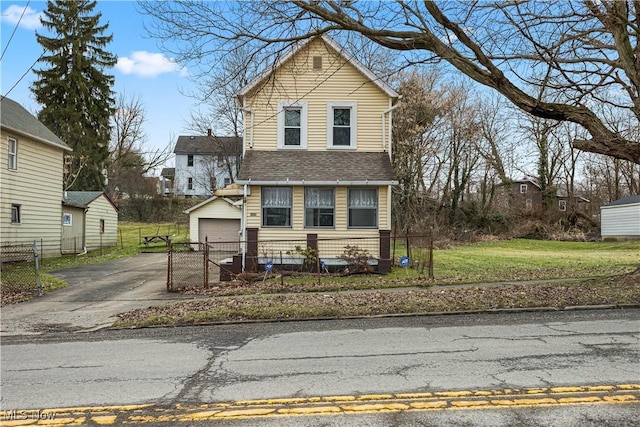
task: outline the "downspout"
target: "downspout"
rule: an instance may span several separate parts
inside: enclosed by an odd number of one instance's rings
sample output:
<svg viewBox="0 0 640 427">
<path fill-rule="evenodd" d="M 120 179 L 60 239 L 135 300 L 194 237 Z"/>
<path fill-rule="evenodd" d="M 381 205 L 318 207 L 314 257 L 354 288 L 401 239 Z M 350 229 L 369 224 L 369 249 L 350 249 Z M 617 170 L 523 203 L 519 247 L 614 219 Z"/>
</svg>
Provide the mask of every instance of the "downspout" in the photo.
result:
<svg viewBox="0 0 640 427">
<path fill-rule="evenodd" d="M 387 136 L 389 141 L 388 147 L 390 158 L 391 156 L 391 147 L 392 127 L 392 123 L 390 123 L 388 131 L 387 132 L 386 127 L 386 123 L 385 116 L 395 110 L 399 105 L 397 102 L 396 104 L 383 111 L 381 114 L 382 124 L 382 144 L 383 152 L 387 150 Z M 403 97 L 399 96 L 398 101 Z"/>
<path fill-rule="evenodd" d="M 253 150 L 253 146 L 254 124 L 254 113 L 252 109 L 247 108 L 243 105 L 242 109 L 243 112 L 251 114 L 250 115 L 250 128 L 249 148 Z M 243 144 L 243 158 L 246 151 L 246 144 Z M 247 133 L 246 122 L 246 115 L 245 117 L 245 138 Z M 243 104 L 246 103 L 243 99 Z"/>
</svg>

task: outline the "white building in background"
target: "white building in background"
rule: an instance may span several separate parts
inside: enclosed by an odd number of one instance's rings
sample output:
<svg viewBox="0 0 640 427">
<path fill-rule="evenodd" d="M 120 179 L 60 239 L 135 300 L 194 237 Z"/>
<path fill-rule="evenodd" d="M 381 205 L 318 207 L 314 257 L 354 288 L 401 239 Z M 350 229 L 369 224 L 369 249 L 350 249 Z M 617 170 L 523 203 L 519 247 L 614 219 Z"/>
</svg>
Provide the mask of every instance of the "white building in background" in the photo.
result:
<svg viewBox="0 0 640 427">
<path fill-rule="evenodd" d="M 210 130 L 207 136 L 179 136 L 174 150 L 175 156 L 175 167 L 172 185 L 173 194 L 178 197 L 211 197 L 215 189 L 223 187 L 235 181 L 242 154 L 242 137 L 219 137 L 212 135 Z"/>
<path fill-rule="evenodd" d="M 640 195 L 636 195 L 617 200 L 607 205 L 601 207 L 601 235 L 602 239 L 640 239 Z"/>
</svg>

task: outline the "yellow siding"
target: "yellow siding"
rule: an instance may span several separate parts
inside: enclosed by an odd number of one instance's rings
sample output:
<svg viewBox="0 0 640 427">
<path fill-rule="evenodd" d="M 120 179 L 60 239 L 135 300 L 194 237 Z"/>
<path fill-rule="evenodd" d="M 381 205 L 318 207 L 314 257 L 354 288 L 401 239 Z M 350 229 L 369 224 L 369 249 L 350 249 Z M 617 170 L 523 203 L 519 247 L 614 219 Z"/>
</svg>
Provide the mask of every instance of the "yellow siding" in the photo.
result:
<svg viewBox="0 0 640 427">
<path fill-rule="evenodd" d="M 316 39 L 278 69 L 276 73 L 260 84 L 255 91 L 247 96 L 246 106 L 254 112 L 253 122 L 254 126 L 253 134 L 254 150 L 277 150 L 277 110 L 279 101 L 306 101 L 308 108 L 307 150 L 327 150 L 327 102 L 351 101 L 357 103 L 357 149 L 363 151 L 383 151 L 382 134 L 382 112 L 389 108 L 389 97 L 352 65 L 326 47 L 322 39 Z M 313 56 L 323 56 L 323 71 L 312 70 Z M 249 136 L 251 131 L 247 130 Z"/>
<path fill-rule="evenodd" d="M 118 217 L 118 213 L 103 194 L 89 204 L 89 208 L 86 214 L 86 247 L 93 248 L 115 246 L 117 243 Z M 100 220 L 104 220 L 105 225 L 103 235 L 100 234 Z"/>
<path fill-rule="evenodd" d="M 293 195 L 292 228 L 261 228 L 261 187 L 252 185 L 251 194 L 246 201 L 247 217 L 247 228 L 259 228 L 258 237 L 259 241 L 286 240 L 286 243 L 268 243 L 268 248 L 264 246 L 259 251 L 267 250 L 271 251 L 286 250 L 285 247 L 306 244 L 307 234 L 317 234 L 319 239 L 351 239 L 368 238 L 361 241 L 355 240 L 348 242 L 324 242 L 319 245 L 323 256 L 338 256 L 343 250 L 346 243 L 368 249 L 372 256 L 378 256 L 378 241 L 379 233 L 378 229 L 357 228 L 351 229 L 347 227 L 348 223 L 347 188 L 342 186 L 335 188 L 335 229 L 304 228 L 304 186 L 293 187 Z M 388 187 L 384 186 L 378 188 L 378 213 L 379 229 L 389 229 L 388 198 Z"/>
<path fill-rule="evenodd" d="M 9 134 L 3 129 L 0 133 L 0 186 L 1 190 L 0 231 L 2 242 L 15 243 L 31 243 L 35 240 L 39 246 L 44 245 L 40 253 L 44 256 L 59 256 L 60 250 L 62 207 L 61 208 L 63 181 L 63 150 L 14 134 Z M 8 136 L 18 139 L 18 170 L 7 169 L 8 155 Z M 21 224 L 11 224 L 11 204 L 19 204 L 21 208 Z"/>
</svg>

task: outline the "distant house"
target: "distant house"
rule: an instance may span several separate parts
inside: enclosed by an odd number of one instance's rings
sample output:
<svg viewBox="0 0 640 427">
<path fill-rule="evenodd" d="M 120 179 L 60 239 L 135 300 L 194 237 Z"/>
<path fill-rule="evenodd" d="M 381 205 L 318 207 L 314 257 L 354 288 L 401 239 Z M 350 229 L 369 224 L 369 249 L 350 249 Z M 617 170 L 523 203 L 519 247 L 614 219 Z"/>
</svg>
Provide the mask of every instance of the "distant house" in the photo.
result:
<svg viewBox="0 0 640 427">
<path fill-rule="evenodd" d="M 63 197 L 62 236 L 62 253 L 77 253 L 86 249 L 90 250 L 102 247 L 109 247 L 117 245 L 118 215 L 118 209 L 108 196 L 102 191 L 66 191 Z"/>
<path fill-rule="evenodd" d="M 165 196 L 171 196 L 174 192 L 173 187 L 173 183 L 175 179 L 175 168 L 163 168 L 161 172 L 160 180 L 160 195 Z"/>
<path fill-rule="evenodd" d="M 539 211 L 542 209 L 543 199 L 542 187 L 533 179 L 529 178 L 524 178 L 520 180 L 514 180 L 507 184 L 501 185 L 496 197 L 499 207 L 503 209 L 512 208 L 524 213 Z M 571 197 L 565 189 L 558 189 L 554 198 L 554 206 L 549 207 L 559 212 L 583 212 L 589 200 L 583 197 L 575 195 Z"/>
<path fill-rule="evenodd" d="M 290 240 L 307 241 L 310 248 L 315 240 L 361 238 L 357 244 L 368 251 L 376 260 L 380 272 L 390 271 L 389 235 L 391 227 L 391 187 L 397 183 L 390 160 L 391 146 L 392 112 L 399 99 L 399 94 L 332 39 L 325 35 L 299 43 L 288 53 L 239 91 L 238 100 L 245 108 L 244 155 L 236 183 L 244 186 L 246 199 L 243 216 L 243 233 L 248 244 L 247 255 L 253 259 L 259 252 L 255 242 L 266 240 Z M 335 259 L 342 254 L 347 243 L 319 248 L 320 256 Z"/>
<path fill-rule="evenodd" d="M 607 205 L 601 207 L 601 235 L 602 239 L 640 239 L 640 194 L 617 200 Z"/>
<path fill-rule="evenodd" d="M 242 153 L 242 139 L 238 137 L 219 137 L 212 135 L 210 129 L 207 136 L 179 136 L 174 151 L 176 156 L 173 180 L 173 195 L 180 197 L 211 197 L 215 189 L 226 186 L 235 180 Z M 167 170 L 167 178 L 169 178 L 169 171 Z"/>
<path fill-rule="evenodd" d="M 2 170 L 0 185 L 0 239 L 2 244 L 17 243 L 27 244 L 37 242 L 41 255 L 45 257 L 59 256 L 61 252 L 61 223 L 62 213 L 61 196 L 63 192 L 63 161 L 65 153 L 72 149 L 18 103 L 6 97 L 0 97 L 1 118 L 0 123 L 0 159 Z"/>
</svg>

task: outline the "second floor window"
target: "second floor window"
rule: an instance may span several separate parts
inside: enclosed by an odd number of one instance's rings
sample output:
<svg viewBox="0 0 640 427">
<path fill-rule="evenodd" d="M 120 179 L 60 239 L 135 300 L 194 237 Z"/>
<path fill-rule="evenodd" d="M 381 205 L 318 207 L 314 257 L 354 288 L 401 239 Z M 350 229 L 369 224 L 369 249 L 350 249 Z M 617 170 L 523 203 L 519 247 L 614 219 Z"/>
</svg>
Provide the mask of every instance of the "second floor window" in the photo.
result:
<svg viewBox="0 0 640 427">
<path fill-rule="evenodd" d="M 306 148 L 307 110 L 307 106 L 306 102 L 300 101 L 294 102 L 282 101 L 279 103 L 278 126 L 278 148 Z"/>
<path fill-rule="evenodd" d="M 18 144 L 16 139 L 9 137 L 8 140 L 8 163 L 7 165 L 8 169 L 15 170 L 17 169 L 17 149 Z"/>
<path fill-rule="evenodd" d="M 192 167 L 194 164 L 194 156 L 192 155 L 188 155 L 187 158 L 187 166 Z"/>
<path fill-rule="evenodd" d="M 562 211 L 566 211 L 567 207 L 567 201 L 565 200 L 559 200 L 559 210 Z"/>
<path fill-rule="evenodd" d="M 328 137 L 328 148 L 356 148 L 356 128 L 357 106 L 355 102 L 348 102 L 330 102 L 328 105 L 327 117 L 328 127 L 327 131 Z"/>
<path fill-rule="evenodd" d="M 520 193 L 522 194 L 526 194 L 528 189 L 528 188 L 527 184 L 521 184 L 520 187 Z"/>
</svg>

